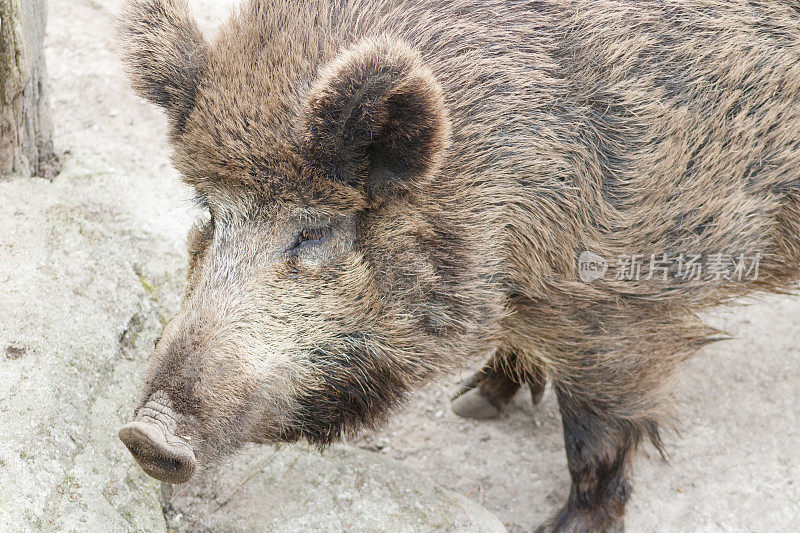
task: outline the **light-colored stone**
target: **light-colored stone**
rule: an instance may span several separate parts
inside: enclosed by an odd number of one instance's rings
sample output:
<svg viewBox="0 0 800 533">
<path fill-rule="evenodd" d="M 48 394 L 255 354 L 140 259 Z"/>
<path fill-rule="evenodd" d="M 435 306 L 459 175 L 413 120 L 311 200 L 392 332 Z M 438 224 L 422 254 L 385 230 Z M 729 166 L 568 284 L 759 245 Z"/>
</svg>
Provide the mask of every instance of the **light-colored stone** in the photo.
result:
<svg viewBox="0 0 800 533">
<path fill-rule="evenodd" d="M 344 445 L 334 446 L 321 453 L 302 444 L 277 449 L 254 446 L 222 464 L 202 471 L 198 477 L 186 485 L 167 486 L 169 527 L 177 531 L 260 531 L 273 532 L 292 531 L 339 532 L 494 532 L 505 531 L 503 524 L 482 507 L 462 495 L 442 488 L 427 476 L 383 455 Z"/>
<path fill-rule="evenodd" d="M 128 417 L 136 399 L 146 360 L 161 325 L 156 286 L 168 279 L 179 287 L 167 273 L 149 274 L 145 251 L 157 247 L 151 237 L 131 231 L 129 221 L 98 198 L 89 197 L 84 170 L 74 166 L 52 183 L 37 179 L 0 182 L 0 415 L 0 531 L 20 531 L 50 528 L 62 531 L 156 531 L 165 529 L 155 484 L 134 465 L 116 438 L 116 427 Z"/>
</svg>

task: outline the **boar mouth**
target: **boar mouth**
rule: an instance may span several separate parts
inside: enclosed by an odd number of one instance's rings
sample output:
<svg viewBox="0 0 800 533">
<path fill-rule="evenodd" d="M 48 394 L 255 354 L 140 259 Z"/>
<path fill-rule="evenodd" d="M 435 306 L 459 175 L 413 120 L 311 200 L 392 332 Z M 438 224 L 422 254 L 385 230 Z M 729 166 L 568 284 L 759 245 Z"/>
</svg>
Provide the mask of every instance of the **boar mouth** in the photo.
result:
<svg viewBox="0 0 800 533">
<path fill-rule="evenodd" d="M 190 444 L 182 438 L 176 436 L 174 432 L 176 424 L 168 400 L 156 393 L 138 412 L 136 420 L 125 425 L 118 432 L 119 437 L 145 472 L 156 479 L 171 483 L 184 483 L 191 479 L 197 467 L 197 460 Z"/>
</svg>

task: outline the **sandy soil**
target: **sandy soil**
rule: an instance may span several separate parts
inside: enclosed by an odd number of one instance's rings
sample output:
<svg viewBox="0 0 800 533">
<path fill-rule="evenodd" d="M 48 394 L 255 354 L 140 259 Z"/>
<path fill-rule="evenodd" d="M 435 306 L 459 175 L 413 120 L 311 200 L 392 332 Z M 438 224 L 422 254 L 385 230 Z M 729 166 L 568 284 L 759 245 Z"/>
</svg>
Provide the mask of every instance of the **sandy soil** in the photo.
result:
<svg viewBox="0 0 800 533">
<path fill-rule="evenodd" d="M 737 307 L 715 313 L 709 320 L 737 338 L 706 349 L 686 367 L 677 395 L 680 405 L 678 424 L 681 436 L 668 435 L 669 465 L 652 453 L 638 462 L 634 477 L 635 493 L 628 511 L 628 531 L 800 531 L 800 298 L 769 296 L 745 307 Z M 102 187 L 117 188 L 120 204 L 134 205 L 143 226 L 181 248 L 183 235 L 195 214 L 186 201 L 188 195 L 168 163 L 164 119 L 159 112 L 131 95 L 115 58 L 112 37 L 112 16 L 119 8 L 120 0 L 51 0 L 47 48 L 57 147 L 76 157 L 99 161 L 123 173 L 127 178 L 102 181 Z M 458 419 L 449 411 L 448 400 L 453 387 L 447 383 L 426 386 L 383 430 L 360 437 L 355 444 L 398 459 L 433 476 L 440 484 L 478 501 L 503 520 L 511 531 L 529 531 L 558 508 L 567 494 L 568 481 L 558 413 L 550 391 L 535 409 L 526 395 L 520 394 L 499 420 L 482 423 Z M 223 17 L 233 0 L 194 0 L 202 22 L 209 30 Z"/>
</svg>

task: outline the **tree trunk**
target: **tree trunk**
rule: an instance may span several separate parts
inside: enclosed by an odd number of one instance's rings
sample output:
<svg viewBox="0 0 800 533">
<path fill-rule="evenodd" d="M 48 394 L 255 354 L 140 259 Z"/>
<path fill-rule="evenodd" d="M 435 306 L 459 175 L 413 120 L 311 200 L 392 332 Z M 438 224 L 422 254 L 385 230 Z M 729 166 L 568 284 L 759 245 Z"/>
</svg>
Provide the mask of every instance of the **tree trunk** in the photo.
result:
<svg viewBox="0 0 800 533">
<path fill-rule="evenodd" d="M 45 0 L 0 0 L 0 177 L 16 174 L 52 177 L 57 170 L 57 159 L 53 151 L 52 130 L 46 91 L 46 71 L 43 44 L 46 21 L 46 11 Z"/>
</svg>

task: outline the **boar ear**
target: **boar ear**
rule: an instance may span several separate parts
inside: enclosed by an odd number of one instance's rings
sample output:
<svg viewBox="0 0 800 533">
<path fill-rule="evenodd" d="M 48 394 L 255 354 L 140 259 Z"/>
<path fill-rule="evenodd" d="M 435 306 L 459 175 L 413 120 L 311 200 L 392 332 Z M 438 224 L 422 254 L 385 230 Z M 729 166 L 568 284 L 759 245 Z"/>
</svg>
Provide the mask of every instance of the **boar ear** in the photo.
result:
<svg viewBox="0 0 800 533">
<path fill-rule="evenodd" d="M 133 87 L 138 95 L 164 108 L 177 131 L 182 131 L 186 120 L 194 106 L 195 94 L 206 63 L 208 45 L 188 10 L 187 0 L 128 0 L 118 22 L 118 33 L 122 47 L 122 56 Z"/>
<path fill-rule="evenodd" d="M 327 178 L 363 188 L 372 196 L 405 190 L 425 182 L 437 169 L 448 141 L 449 125 L 441 89 L 430 70 L 423 65 L 419 54 L 403 43 L 384 39 L 369 39 L 342 53 L 325 68 L 312 88 L 306 103 L 303 119 L 303 150 L 306 163 Z"/>
</svg>

